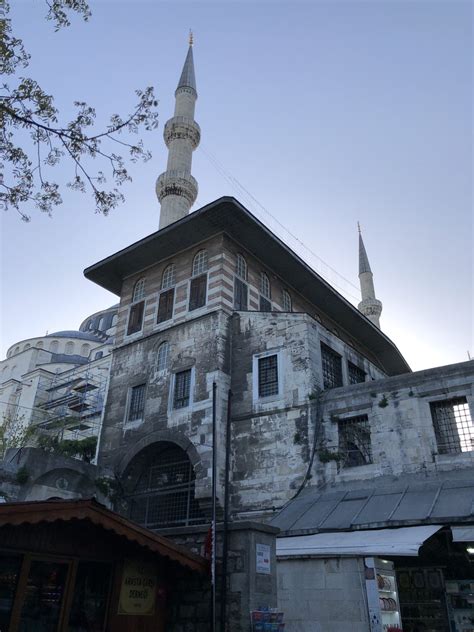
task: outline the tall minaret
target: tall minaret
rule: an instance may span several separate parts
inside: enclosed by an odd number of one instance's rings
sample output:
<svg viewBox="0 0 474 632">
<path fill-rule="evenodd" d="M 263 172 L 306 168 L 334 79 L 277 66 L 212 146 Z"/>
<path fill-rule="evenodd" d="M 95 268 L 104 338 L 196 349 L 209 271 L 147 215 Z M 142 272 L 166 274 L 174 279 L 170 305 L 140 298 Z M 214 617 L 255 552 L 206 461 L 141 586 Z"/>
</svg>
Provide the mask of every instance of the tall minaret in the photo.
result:
<svg viewBox="0 0 474 632">
<path fill-rule="evenodd" d="M 189 43 L 189 48 L 181 75 L 175 94 L 175 109 L 173 118 L 167 121 L 164 130 L 164 139 L 169 151 L 166 171 L 159 176 L 156 183 L 156 193 L 161 206 L 159 229 L 161 229 L 187 215 L 197 196 L 198 186 L 196 181 L 191 174 L 192 154 L 200 142 L 200 127 L 194 120 L 195 104 L 197 96 L 193 57 L 193 36 L 190 32 Z"/>
<path fill-rule="evenodd" d="M 360 226 L 358 222 L 359 242 L 359 275 L 362 299 L 357 308 L 375 325 L 380 329 L 380 317 L 382 310 L 382 302 L 376 299 L 373 280 L 373 276 L 368 259 L 361 233 Z"/>
</svg>

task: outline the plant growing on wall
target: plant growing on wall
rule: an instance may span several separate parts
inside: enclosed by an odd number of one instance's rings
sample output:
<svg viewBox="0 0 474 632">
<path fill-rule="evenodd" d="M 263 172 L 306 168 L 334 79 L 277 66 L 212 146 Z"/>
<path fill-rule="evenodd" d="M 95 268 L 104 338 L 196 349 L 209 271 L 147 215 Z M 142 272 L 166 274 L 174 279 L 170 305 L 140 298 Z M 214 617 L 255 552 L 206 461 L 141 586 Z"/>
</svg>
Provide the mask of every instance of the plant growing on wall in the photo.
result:
<svg viewBox="0 0 474 632">
<path fill-rule="evenodd" d="M 18 448 L 25 447 L 33 435 L 34 431 L 33 427 L 25 425 L 25 416 L 21 414 L 9 413 L 3 413 L 0 425 L 0 457 L 2 457 L 7 449 L 12 448 Z"/>
</svg>

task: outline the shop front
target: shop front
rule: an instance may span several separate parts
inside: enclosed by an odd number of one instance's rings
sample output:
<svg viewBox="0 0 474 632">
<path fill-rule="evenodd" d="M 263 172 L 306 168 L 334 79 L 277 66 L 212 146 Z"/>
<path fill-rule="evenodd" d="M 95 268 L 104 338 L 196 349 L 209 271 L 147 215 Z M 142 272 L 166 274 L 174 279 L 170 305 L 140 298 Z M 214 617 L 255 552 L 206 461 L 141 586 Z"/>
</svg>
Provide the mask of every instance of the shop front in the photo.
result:
<svg viewBox="0 0 474 632">
<path fill-rule="evenodd" d="M 0 632 L 152 632 L 164 632 L 171 616 L 169 604 L 179 602 L 177 576 L 182 590 L 184 571 L 194 582 L 197 576 L 207 583 L 207 563 L 203 558 L 115 514 L 93 500 L 55 501 L 0 504 Z"/>
</svg>

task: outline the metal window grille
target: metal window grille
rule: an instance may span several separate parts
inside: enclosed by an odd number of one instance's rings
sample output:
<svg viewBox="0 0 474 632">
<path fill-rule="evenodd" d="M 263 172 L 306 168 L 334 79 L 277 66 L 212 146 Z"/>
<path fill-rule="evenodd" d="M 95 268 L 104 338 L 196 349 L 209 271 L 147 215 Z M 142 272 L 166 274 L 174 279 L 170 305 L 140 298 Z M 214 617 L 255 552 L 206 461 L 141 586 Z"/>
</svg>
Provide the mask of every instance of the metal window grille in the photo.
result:
<svg viewBox="0 0 474 632">
<path fill-rule="evenodd" d="M 175 374 L 174 394 L 173 403 L 175 409 L 187 407 L 189 405 L 190 399 L 191 373 L 191 369 L 189 369 Z"/>
<path fill-rule="evenodd" d="M 145 463 L 134 490 L 130 498 L 130 516 L 132 520 L 151 529 L 162 528 L 169 526 L 179 526 L 203 523 L 204 518 L 195 498 L 195 474 L 191 463 L 185 452 L 179 448 L 174 446 L 151 454 L 151 458 Z"/>
<path fill-rule="evenodd" d="M 236 268 L 236 272 L 237 276 L 238 276 L 245 281 L 247 280 L 247 264 L 245 258 L 240 254 L 237 255 Z"/>
<path fill-rule="evenodd" d="M 129 409 L 128 417 L 128 421 L 132 421 L 142 419 L 144 414 L 145 402 L 145 393 L 146 385 L 142 384 L 132 388 L 131 391 Z"/>
<path fill-rule="evenodd" d="M 339 447 L 339 451 L 343 457 L 342 463 L 343 467 L 353 467 L 360 466 L 372 463 L 371 437 L 370 426 L 367 415 L 358 416 L 338 421 Z"/>
<path fill-rule="evenodd" d="M 343 385 L 342 374 L 342 366 L 341 357 L 329 347 L 321 342 L 322 368 L 324 389 L 326 389 L 338 387 Z"/>
<path fill-rule="evenodd" d="M 258 379 L 259 397 L 265 397 L 278 394 L 278 369 L 277 354 L 258 359 Z"/>
<path fill-rule="evenodd" d="M 365 382 L 366 374 L 362 369 L 350 362 L 348 362 L 348 372 L 349 384 L 353 384 Z"/>
<path fill-rule="evenodd" d="M 271 295 L 271 291 L 270 282 L 268 276 L 264 273 L 262 271 L 260 279 L 260 292 L 265 298 L 269 299 Z"/>
<path fill-rule="evenodd" d="M 169 344 L 165 341 L 160 345 L 158 349 L 157 362 L 157 371 L 165 370 L 168 364 L 168 360 Z"/>
<path fill-rule="evenodd" d="M 284 290 L 283 291 L 283 311 L 286 312 L 291 312 L 292 310 L 292 300 L 290 295 L 288 291 Z"/>
<path fill-rule="evenodd" d="M 134 287 L 132 302 L 137 302 L 141 300 L 145 297 L 145 279 L 143 278 L 137 281 Z"/>
<path fill-rule="evenodd" d="M 202 274 L 207 271 L 208 267 L 208 254 L 206 250 L 200 250 L 196 255 L 194 259 L 193 264 L 192 275 L 195 276 Z"/>
<path fill-rule="evenodd" d="M 474 450 L 474 427 L 471 416 L 468 403 L 465 397 L 452 398 L 452 399 L 434 402 L 430 403 L 432 417 L 439 454 L 458 453 L 472 451 Z"/>
<path fill-rule="evenodd" d="M 175 264 L 170 264 L 172 265 L 167 266 L 163 273 L 162 278 L 161 289 L 167 289 L 175 285 Z"/>
</svg>

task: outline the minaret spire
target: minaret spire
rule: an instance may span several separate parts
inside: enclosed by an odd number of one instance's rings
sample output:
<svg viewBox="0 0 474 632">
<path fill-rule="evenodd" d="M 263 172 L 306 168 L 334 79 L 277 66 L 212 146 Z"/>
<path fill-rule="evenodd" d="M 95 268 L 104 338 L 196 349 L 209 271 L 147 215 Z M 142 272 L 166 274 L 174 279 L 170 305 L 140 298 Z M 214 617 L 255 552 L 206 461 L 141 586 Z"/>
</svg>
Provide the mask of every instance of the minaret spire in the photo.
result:
<svg viewBox="0 0 474 632">
<path fill-rule="evenodd" d="M 169 151 L 166 171 L 159 176 L 156 183 L 156 193 L 161 206 L 159 229 L 163 228 L 187 215 L 197 196 L 198 186 L 196 181 L 191 174 L 192 154 L 199 144 L 200 138 L 200 127 L 194 120 L 195 103 L 197 96 L 193 55 L 193 35 L 190 30 L 188 51 L 175 94 L 175 107 L 174 116 L 167 121 L 164 130 L 164 139 Z"/>
<path fill-rule="evenodd" d="M 359 243 L 359 276 L 362 300 L 358 305 L 358 309 L 375 325 L 380 329 L 380 317 L 382 310 L 382 302 L 376 299 L 373 280 L 373 276 L 362 236 L 359 222 L 358 221 Z"/>
</svg>

